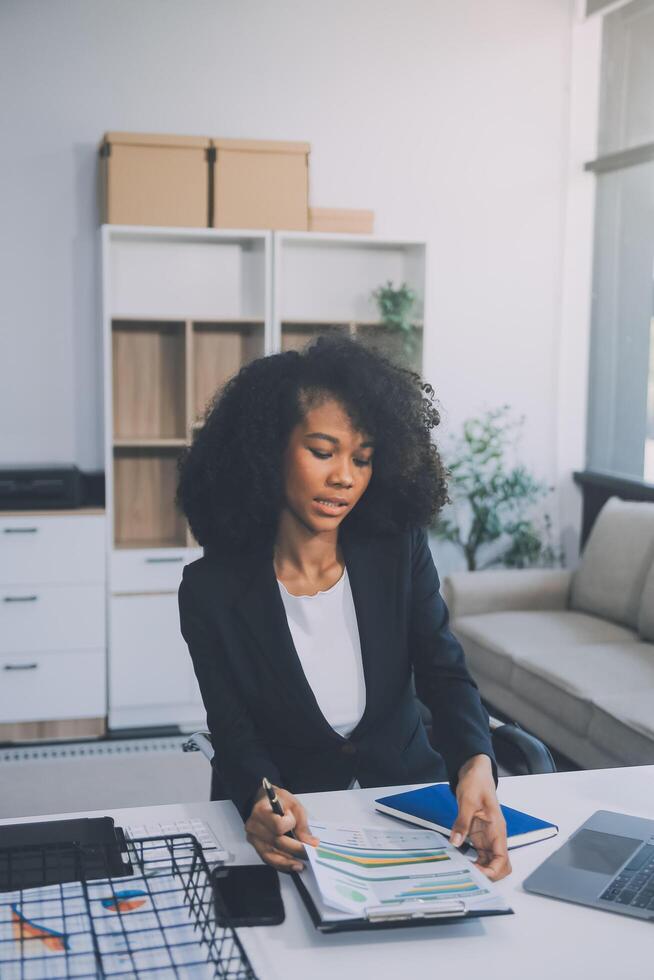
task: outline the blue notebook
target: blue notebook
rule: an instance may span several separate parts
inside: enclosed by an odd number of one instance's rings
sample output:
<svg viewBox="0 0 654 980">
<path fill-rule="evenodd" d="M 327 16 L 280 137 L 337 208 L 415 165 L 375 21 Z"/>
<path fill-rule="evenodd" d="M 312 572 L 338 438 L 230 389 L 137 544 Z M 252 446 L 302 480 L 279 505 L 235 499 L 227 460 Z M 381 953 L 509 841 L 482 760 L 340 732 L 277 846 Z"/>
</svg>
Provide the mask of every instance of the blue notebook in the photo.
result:
<svg viewBox="0 0 654 980">
<path fill-rule="evenodd" d="M 456 819 L 458 812 L 457 802 L 448 784 L 444 783 L 385 797 L 375 800 L 375 807 L 378 811 L 408 822 L 437 831 L 449 837 L 452 826 Z M 507 841 L 509 849 L 518 847 L 551 837 L 558 833 L 558 826 L 515 809 L 501 805 L 501 809 L 506 821 L 507 829 Z"/>
</svg>

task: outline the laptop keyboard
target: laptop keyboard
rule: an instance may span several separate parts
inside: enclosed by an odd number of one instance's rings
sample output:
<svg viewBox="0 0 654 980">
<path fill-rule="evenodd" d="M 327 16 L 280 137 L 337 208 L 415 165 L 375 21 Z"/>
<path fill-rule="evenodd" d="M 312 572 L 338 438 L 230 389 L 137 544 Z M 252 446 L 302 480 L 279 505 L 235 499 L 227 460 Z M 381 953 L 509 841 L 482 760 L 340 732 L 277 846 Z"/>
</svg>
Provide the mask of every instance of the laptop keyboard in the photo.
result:
<svg viewBox="0 0 654 980">
<path fill-rule="evenodd" d="M 605 901 L 640 909 L 654 910 L 654 845 L 647 844 L 637 851 L 630 861 L 614 879 L 599 897 Z"/>
</svg>

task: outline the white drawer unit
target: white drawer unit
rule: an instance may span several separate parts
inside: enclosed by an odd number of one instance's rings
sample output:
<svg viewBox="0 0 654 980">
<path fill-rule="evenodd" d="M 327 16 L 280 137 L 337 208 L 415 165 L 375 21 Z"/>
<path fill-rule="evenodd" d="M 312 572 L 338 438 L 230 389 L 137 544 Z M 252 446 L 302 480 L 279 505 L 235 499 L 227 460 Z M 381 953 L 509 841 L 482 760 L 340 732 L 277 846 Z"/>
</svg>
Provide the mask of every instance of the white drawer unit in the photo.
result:
<svg viewBox="0 0 654 980">
<path fill-rule="evenodd" d="M 70 718 L 96 718 L 106 715 L 105 672 L 104 650 L 90 651 L 0 655 L 0 718 L 6 723 L 18 723 L 37 720 L 46 721 Z"/>
<path fill-rule="evenodd" d="M 82 583 L 103 585 L 105 578 L 105 518 L 103 514 L 31 515 L 27 513 L 23 516 L 0 516 L 0 583 L 17 585 Z"/>
<path fill-rule="evenodd" d="M 142 725 L 147 723 L 149 709 L 170 706 L 168 722 L 175 724 L 180 718 L 175 706 L 201 703 L 188 649 L 180 633 L 177 594 L 171 593 L 158 595 L 128 595 L 112 596 L 110 619 L 111 652 L 109 690 L 111 711 L 128 708 L 141 708 Z"/>
<path fill-rule="evenodd" d="M 110 585 L 112 593 L 143 593 L 176 592 L 180 584 L 184 565 L 202 556 L 201 549 L 173 548 L 156 548 L 154 549 L 129 549 L 113 551 L 111 559 L 111 581 Z"/>
<path fill-rule="evenodd" d="M 31 588 L 24 586 L 0 586 L 0 653 L 97 649 L 103 649 L 105 645 L 105 593 L 102 586 L 44 586 L 38 585 Z"/>
<path fill-rule="evenodd" d="M 82 510 L 75 512 L 0 514 L 0 730 L 4 739 L 23 738 L 26 727 L 42 730 L 52 721 L 53 738 L 65 730 L 60 725 L 75 724 L 77 734 L 99 734 L 106 713 L 106 528 L 104 512 Z"/>
</svg>

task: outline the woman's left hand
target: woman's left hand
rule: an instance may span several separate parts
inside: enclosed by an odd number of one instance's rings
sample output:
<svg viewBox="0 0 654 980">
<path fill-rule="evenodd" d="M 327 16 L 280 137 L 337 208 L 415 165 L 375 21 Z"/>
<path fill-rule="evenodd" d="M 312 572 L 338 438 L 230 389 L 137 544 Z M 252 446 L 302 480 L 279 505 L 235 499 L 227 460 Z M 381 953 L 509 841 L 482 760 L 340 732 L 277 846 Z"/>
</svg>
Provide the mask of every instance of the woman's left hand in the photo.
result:
<svg viewBox="0 0 654 980">
<path fill-rule="evenodd" d="M 498 880 L 508 875 L 512 870 L 508 854 L 506 830 L 506 824 L 497 799 L 490 758 L 486 755 L 477 755 L 468 760 L 460 769 L 456 793 L 458 805 L 458 816 L 452 828 L 451 843 L 458 847 L 468 836 L 478 855 L 478 860 L 474 863 L 490 880 Z"/>
</svg>

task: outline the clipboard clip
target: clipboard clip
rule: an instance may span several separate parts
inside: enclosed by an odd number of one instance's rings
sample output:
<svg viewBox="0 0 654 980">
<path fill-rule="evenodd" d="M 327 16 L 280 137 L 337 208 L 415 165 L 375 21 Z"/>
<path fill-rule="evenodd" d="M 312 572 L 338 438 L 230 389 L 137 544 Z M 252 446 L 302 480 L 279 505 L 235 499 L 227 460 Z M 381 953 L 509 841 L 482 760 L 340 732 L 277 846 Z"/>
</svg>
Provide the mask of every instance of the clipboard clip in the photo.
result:
<svg viewBox="0 0 654 980">
<path fill-rule="evenodd" d="M 460 899 L 444 900 L 437 903 L 418 899 L 400 904 L 395 908 L 387 906 L 372 906 L 366 909 L 365 915 L 367 920 L 371 922 L 392 922 L 408 920 L 453 917 L 465 915 L 467 910 L 465 902 Z"/>
</svg>

